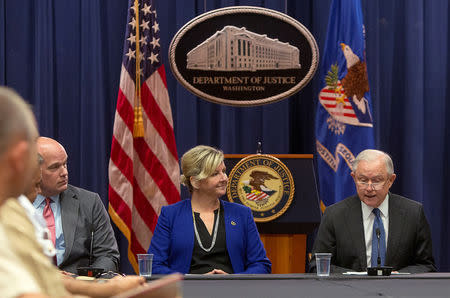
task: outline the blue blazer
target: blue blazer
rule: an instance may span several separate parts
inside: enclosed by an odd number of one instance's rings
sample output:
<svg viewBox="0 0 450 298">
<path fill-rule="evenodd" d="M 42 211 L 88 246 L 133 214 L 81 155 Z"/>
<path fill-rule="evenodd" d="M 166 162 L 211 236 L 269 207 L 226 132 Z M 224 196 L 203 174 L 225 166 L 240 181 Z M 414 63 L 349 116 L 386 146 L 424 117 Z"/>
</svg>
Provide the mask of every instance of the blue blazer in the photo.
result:
<svg viewBox="0 0 450 298">
<path fill-rule="evenodd" d="M 191 199 L 186 199 L 171 205 L 162 207 L 160 215 L 153 235 L 148 253 L 154 254 L 152 274 L 169 274 L 175 272 L 183 273 L 184 274 L 189 273 L 194 244 L 194 230 L 191 203 Z M 267 257 L 265 250 L 259 236 L 250 208 L 239 204 L 221 201 L 224 212 L 227 250 L 230 258 L 234 273 L 247 274 L 262 274 L 271 273 L 271 263 Z"/>
</svg>

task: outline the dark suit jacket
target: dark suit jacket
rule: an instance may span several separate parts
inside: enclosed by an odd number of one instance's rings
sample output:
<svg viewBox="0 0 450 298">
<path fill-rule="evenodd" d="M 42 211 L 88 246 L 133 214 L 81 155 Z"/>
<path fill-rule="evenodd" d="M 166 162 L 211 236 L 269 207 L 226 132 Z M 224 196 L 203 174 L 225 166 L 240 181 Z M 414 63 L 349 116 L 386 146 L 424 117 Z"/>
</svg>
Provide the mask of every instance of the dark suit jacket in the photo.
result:
<svg viewBox="0 0 450 298">
<path fill-rule="evenodd" d="M 89 261 L 89 255 L 91 239 L 91 231 L 94 230 L 93 254 L 93 266 L 109 270 L 117 271 L 119 262 L 119 254 L 116 240 L 111 226 L 109 217 L 98 194 L 83 189 L 68 185 L 68 189 L 60 194 L 61 216 L 65 246 L 65 251 L 64 258 L 59 268 L 68 272 L 77 273 L 76 268 L 80 266 L 87 266 Z"/>
<path fill-rule="evenodd" d="M 152 272 L 155 274 L 168 274 L 174 272 L 189 273 L 194 244 L 194 230 L 191 204 L 191 200 L 184 200 L 175 204 L 163 207 L 156 226 L 149 250 L 149 253 L 154 254 L 153 261 L 153 268 Z M 221 202 L 224 211 L 227 249 L 232 265 L 234 273 L 254 274 L 271 272 L 271 263 L 266 256 L 266 253 L 259 236 L 250 208 L 239 204 L 222 201 Z"/>
<path fill-rule="evenodd" d="M 421 204 L 398 195 L 389 193 L 389 230 L 385 266 L 391 266 L 398 271 L 414 273 L 436 271 L 432 250 L 432 242 L 430 229 Z M 313 258 L 310 264 L 310 271 L 315 271 L 314 252 L 332 252 L 331 272 L 360 271 L 366 271 L 367 263 L 365 240 L 363 224 L 361 202 L 359 197 L 355 195 L 326 208 L 318 232 L 313 248 L 312 254 Z"/>
</svg>

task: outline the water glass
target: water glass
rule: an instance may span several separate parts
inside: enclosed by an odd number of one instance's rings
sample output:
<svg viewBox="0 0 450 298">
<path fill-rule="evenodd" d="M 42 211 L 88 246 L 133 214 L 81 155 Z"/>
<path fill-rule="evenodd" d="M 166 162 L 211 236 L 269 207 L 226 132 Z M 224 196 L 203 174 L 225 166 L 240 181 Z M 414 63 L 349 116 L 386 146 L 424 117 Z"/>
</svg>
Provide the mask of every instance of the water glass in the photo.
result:
<svg viewBox="0 0 450 298">
<path fill-rule="evenodd" d="M 153 254 L 137 254 L 139 267 L 139 275 L 142 276 L 146 277 L 150 277 L 152 273 L 152 266 Z"/>
<path fill-rule="evenodd" d="M 317 272 L 317 276 L 329 276 L 330 272 L 330 265 L 332 253 L 315 253 L 316 265 Z"/>
</svg>

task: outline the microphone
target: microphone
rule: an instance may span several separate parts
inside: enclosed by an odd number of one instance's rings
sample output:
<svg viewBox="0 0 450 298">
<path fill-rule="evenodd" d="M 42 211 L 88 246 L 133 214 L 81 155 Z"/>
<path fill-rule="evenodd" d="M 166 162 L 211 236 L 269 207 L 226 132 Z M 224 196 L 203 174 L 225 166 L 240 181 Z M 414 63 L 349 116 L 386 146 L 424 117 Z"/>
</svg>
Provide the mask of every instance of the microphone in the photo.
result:
<svg viewBox="0 0 450 298">
<path fill-rule="evenodd" d="M 381 265 L 380 248 L 380 239 L 381 233 L 379 229 L 380 228 L 376 228 L 377 244 L 378 249 L 377 250 L 377 266 L 380 267 Z"/>
<path fill-rule="evenodd" d="M 378 247 L 377 254 L 377 266 L 375 267 L 368 267 L 367 270 L 367 274 L 370 276 L 390 276 L 393 269 L 393 267 L 387 266 L 381 266 L 380 245 L 381 232 L 379 228 L 376 228 L 375 232 L 377 239 L 377 249 Z"/>
<path fill-rule="evenodd" d="M 92 266 L 93 250 L 94 233 L 94 229 L 92 227 L 91 232 L 91 239 L 90 246 L 89 257 L 89 261 L 88 266 L 90 267 Z"/>
<path fill-rule="evenodd" d="M 262 143 L 263 142 L 259 141 L 257 143 L 257 149 L 256 154 L 262 154 Z"/>
<path fill-rule="evenodd" d="M 94 229 L 92 226 L 91 230 L 90 245 L 89 249 L 88 266 L 77 267 L 77 271 L 78 275 L 92 277 L 96 277 L 98 276 L 105 271 L 103 268 L 97 267 L 93 267 L 93 251 L 94 233 Z"/>
</svg>

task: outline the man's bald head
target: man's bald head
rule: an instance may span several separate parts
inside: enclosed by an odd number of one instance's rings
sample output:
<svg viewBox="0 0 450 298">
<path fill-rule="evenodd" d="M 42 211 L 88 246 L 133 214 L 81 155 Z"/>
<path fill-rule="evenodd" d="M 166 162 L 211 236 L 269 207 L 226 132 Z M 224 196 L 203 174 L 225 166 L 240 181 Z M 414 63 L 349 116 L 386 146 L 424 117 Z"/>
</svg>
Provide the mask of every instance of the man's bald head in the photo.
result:
<svg viewBox="0 0 450 298">
<path fill-rule="evenodd" d="M 40 137 L 37 142 L 38 152 L 42 156 L 43 160 L 41 167 L 42 178 L 41 185 L 41 191 L 42 195 L 48 197 L 58 195 L 62 192 L 67 189 L 68 182 L 67 159 L 67 154 L 63 146 L 55 140 L 47 137 Z"/>
<path fill-rule="evenodd" d="M 52 151 L 57 150 L 61 150 L 65 152 L 65 148 L 57 141 L 51 138 L 47 137 L 39 137 L 37 140 L 37 146 L 39 154 L 45 159 L 41 152 Z"/>
<path fill-rule="evenodd" d="M 36 155 L 36 140 L 38 133 L 34 116 L 29 105 L 13 90 L 5 87 L 0 87 L 0 167 L 2 170 L 0 173 L 0 203 L 5 199 L 9 197 L 16 197 L 22 193 L 28 187 L 37 166 Z"/>
</svg>

